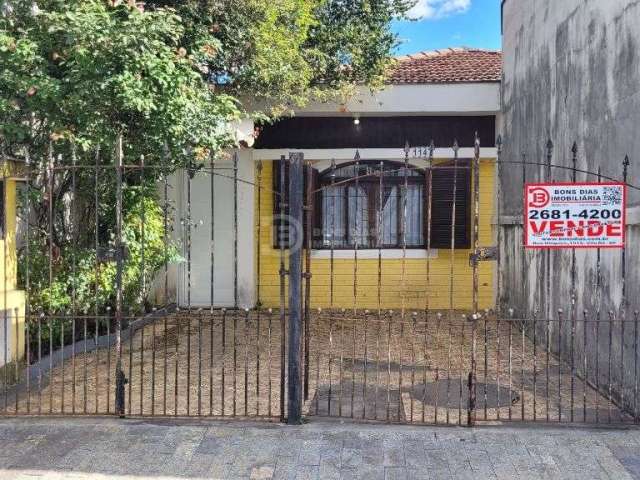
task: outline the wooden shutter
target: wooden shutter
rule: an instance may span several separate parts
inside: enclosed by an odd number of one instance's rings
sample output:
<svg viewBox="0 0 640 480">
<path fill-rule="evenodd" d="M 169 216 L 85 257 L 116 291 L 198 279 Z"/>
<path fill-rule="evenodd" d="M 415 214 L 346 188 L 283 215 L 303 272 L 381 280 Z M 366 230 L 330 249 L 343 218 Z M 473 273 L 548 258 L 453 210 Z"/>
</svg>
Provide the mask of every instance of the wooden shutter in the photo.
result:
<svg viewBox="0 0 640 480">
<path fill-rule="evenodd" d="M 451 247 L 451 229 L 453 205 L 453 191 L 455 170 L 451 168 L 440 168 L 436 167 L 433 171 L 432 179 L 431 244 L 432 248 L 446 249 Z M 470 224 L 471 202 L 471 175 L 470 162 L 466 160 L 459 160 L 457 172 L 455 238 L 455 249 L 470 249 L 470 235 L 471 231 Z M 425 177 L 427 186 L 424 191 L 428 194 L 428 173 Z M 425 220 L 425 238 L 427 238 L 427 226 Z M 446 166 L 452 168 L 453 163 L 449 162 Z M 425 197 L 425 202 L 428 202 L 428 196 Z"/>
<path fill-rule="evenodd" d="M 274 217 L 273 230 L 274 248 L 280 248 L 280 240 L 282 240 L 285 248 L 289 248 L 288 224 L 287 220 L 280 217 L 280 212 L 281 202 L 285 203 L 284 213 L 285 217 L 289 215 L 288 200 L 289 178 L 289 164 L 288 160 L 283 161 L 278 160 L 273 162 L 273 190 L 274 194 L 273 203 L 273 213 Z M 313 224 L 317 225 L 317 218 L 321 219 L 321 206 L 322 197 L 318 194 L 314 194 L 314 211 L 312 217 L 312 229 L 313 233 L 312 244 L 322 237 L 322 232 L 315 228 Z M 319 173 L 317 169 L 312 169 L 312 190 L 317 190 L 319 183 Z M 304 183 L 303 195 L 306 203 L 307 175 L 307 167 L 305 164 L 303 173 Z M 280 232 L 280 227 L 284 222 L 284 238 L 279 240 Z M 280 175 L 284 167 L 284 187 L 282 189 Z M 304 245 L 306 245 L 307 228 L 305 223 L 304 228 Z M 306 214 L 303 214 L 303 218 L 306 224 Z"/>
</svg>

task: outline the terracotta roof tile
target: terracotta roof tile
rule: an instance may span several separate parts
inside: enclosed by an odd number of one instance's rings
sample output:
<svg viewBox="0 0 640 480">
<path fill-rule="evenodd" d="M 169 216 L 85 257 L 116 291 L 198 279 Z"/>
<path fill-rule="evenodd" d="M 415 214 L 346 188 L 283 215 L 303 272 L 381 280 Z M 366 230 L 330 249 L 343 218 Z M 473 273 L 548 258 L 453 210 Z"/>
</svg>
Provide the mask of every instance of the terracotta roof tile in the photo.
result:
<svg viewBox="0 0 640 480">
<path fill-rule="evenodd" d="M 497 82 L 501 81 L 502 63 L 502 52 L 496 51 L 461 48 L 450 48 L 428 52 L 422 52 L 396 58 L 397 63 L 391 71 L 388 82 L 394 84 L 454 83 L 473 82 Z"/>
</svg>

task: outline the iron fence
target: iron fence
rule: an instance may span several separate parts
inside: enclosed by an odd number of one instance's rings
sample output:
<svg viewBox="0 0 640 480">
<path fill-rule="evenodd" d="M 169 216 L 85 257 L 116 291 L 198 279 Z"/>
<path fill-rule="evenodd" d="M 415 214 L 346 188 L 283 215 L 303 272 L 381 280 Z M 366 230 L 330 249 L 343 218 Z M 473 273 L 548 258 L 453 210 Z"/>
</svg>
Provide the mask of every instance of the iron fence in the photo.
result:
<svg viewBox="0 0 640 480">
<path fill-rule="evenodd" d="M 24 164 L 2 178 L 23 180 L 22 239 L 6 236 L 3 249 L 4 300 L 0 411 L 2 415 L 90 415 L 246 417 L 300 421 L 302 415 L 340 417 L 380 422 L 471 425 L 484 422 L 529 421 L 537 422 L 638 423 L 638 313 L 629 306 L 628 250 L 620 250 L 617 284 L 602 282 L 602 253 L 595 252 L 594 308 L 587 308 L 576 294 L 581 281 L 576 250 L 569 250 L 568 285 L 553 282 L 554 254 L 547 251 L 529 253 L 518 239 L 522 224 L 503 222 L 505 170 L 520 171 L 523 190 L 533 166 L 552 182 L 554 169 L 566 170 L 575 183 L 579 174 L 602 180 L 607 176 L 578 169 L 578 147 L 571 151 L 571 166 L 553 165 L 553 146 L 549 141 L 545 163 L 502 158 L 502 141 L 498 138 L 496 161 L 482 160 L 480 139 L 476 136 L 471 158 L 462 158 L 456 142 L 445 159 L 434 146 L 402 149 L 402 160 L 389 166 L 378 159 L 353 158 L 354 176 L 336 182 L 337 163 L 332 162 L 325 185 L 315 183 L 312 163 L 293 153 L 272 183 L 261 162 L 243 179 L 238 153 L 225 164 L 211 157 L 178 169 L 163 157 L 126 162 L 121 138 L 110 155 L 104 152 L 78 153 L 72 145 L 59 156 L 51 145 L 45 158 L 34 161 L 25 153 Z M 357 213 L 343 219 L 351 244 L 337 244 L 335 213 L 316 216 L 317 204 L 335 210 L 338 188 L 346 188 L 342 205 Z M 255 298 L 244 293 L 239 264 L 252 258 L 256 273 Z M 247 222 L 242 207 L 243 187 L 258 211 L 255 221 Z M 25 290 L 25 311 L 9 308 L 11 289 Z M 620 285 L 621 304 L 605 307 L 601 294 Z M 552 289 L 565 287 L 570 293 L 563 306 L 550 302 Z M 249 222 L 255 258 L 240 247 Z M 397 239 L 392 258 L 386 252 L 390 228 Z M 421 202 L 409 199 L 419 174 Z M 544 273 L 532 285 L 526 273 L 535 268 Z M 628 159 L 624 161 L 621 181 L 637 191 L 628 181 Z M 229 292 L 221 308 L 218 287 Z M 410 232 L 424 242 L 419 246 L 408 241 Z M 265 207 L 264 197 L 283 199 Z M 274 227 L 277 239 L 264 240 Z M 324 249 L 320 262 L 313 252 Z"/>
</svg>

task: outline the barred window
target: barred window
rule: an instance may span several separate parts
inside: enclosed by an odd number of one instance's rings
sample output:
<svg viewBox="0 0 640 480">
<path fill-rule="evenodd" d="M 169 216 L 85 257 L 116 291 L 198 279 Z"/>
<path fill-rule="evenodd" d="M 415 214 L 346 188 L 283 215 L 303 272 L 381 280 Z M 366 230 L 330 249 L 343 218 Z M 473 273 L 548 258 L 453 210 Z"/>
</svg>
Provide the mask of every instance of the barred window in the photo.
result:
<svg viewBox="0 0 640 480">
<path fill-rule="evenodd" d="M 403 247 L 403 228 L 407 248 L 421 249 L 428 248 L 427 235 L 431 233 L 430 248 L 450 248 L 455 185 L 455 248 L 470 248 L 470 215 L 471 187 L 470 164 L 469 160 L 459 160 L 455 169 L 452 162 L 441 163 L 433 169 L 431 179 L 425 170 L 410 166 L 405 172 L 404 163 L 388 161 L 363 161 L 339 165 L 335 170 L 315 171 L 311 176 L 313 183 L 310 187 L 314 192 L 313 236 L 312 240 L 314 249 L 360 249 L 395 249 Z M 279 182 L 280 162 L 276 162 L 274 173 L 274 213 L 278 219 L 280 201 L 286 201 L 286 191 L 281 194 Z M 287 220 L 277 219 L 274 232 L 275 246 L 279 246 L 278 231 L 281 222 Z M 429 199 L 429 184 L 432 188 L 430 217 L 428 211 Z M 407 184 L 406 193 L 406 217 L 404 211 L 405 179 Z M 287 169 L 285 161 L 285 175 L 288 181 Z"/>
</svg>

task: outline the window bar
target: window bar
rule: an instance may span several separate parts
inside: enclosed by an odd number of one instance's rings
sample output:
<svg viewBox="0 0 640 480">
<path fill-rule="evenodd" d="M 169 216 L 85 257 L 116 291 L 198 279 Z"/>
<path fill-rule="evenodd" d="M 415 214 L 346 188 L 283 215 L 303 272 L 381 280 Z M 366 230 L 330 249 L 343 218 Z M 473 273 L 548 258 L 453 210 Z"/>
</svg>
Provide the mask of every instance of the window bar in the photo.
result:
<svg viewBox="0 0 640 480">
<path fill-rule="evenodd" d="M 449 289 L 449 321 L 452 322 L 454 318 L 454 282 L 455 260 L 455 252 L 456 244 L 455 240 L 456 228 L 456 213 L 457 191 L 458 167 L 458 156 L 459 146 L 457 140 L 454 140 L 453 147 L 452 147 L 454 154 L 454 174 L 452 199 L 451 222 L 450 256 Z"/>
<path fill-rule="evenodd" d="M 280 339 L 281 343 L 280 347 L 280 421 L 284 423 L 285 417 L 285 371 L 286 349 L 286 328 L 285 305 L 285 296 L 286 290 L 285 281 L 287 273 L 285 266 L 285 236 L 284 232 L 285 204 L 286 198 L 284 194 L 286 188 L 285 183 L 285 169 L 286 159 L 283 154 L 280 158 L 279 203 L 278 241 L 280 257 L 280 266 L 279 270 L 280 280 Z M 223 412 L 224 410 L 224 375 L 223 377 Z"/>
</svg>

